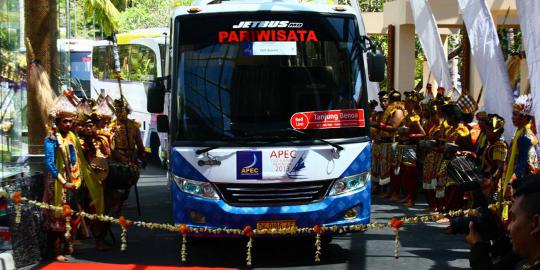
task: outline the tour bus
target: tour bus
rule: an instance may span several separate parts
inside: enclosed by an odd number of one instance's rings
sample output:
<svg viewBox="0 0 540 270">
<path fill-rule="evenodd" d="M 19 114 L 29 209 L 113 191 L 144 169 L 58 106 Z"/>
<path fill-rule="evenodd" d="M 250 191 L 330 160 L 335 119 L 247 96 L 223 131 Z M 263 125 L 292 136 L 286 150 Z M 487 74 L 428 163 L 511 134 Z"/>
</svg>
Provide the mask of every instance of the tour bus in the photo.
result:
<svg viewBox="0 0 540 270">
<path fill-rule="evenodd" d="M 85 97 L 90 97 L 91 83 L 91 65 L 93 42 L 92 40 L 78 39 L 58 39 L 57 44 L 59 53 L 60 69 L 60 79 L 63 85 L 74 90 L 75 95 L 80 98 Z"/>
<path fill-rule="evenodd" d="M 122 78 L 121 85 L 123 94 L 126 98 L 132 110 L 130 117 L 141 123 L 141 133 L 146 150 L 163 158 L 165 152 L 160 150 L 160 135 L 162 140 L 166 140 L 166 136 L 158 134 L 156 127 L 156 116 L 149 113 L 146 107 L 147 103 L 146 92 L 152 81 L 163 76 L 165 61 L 164 53 L 168 32 L 167 28 L 155 28 L 151 29 L 143 29 L 117 35 L 118 48 L 119 52 Z M 95 41 L 93 49 L 92 70 L 92 97 L 96 99 L 102 90 L 114 99 L 120 98 L 120 91 L 115 71 L 112 41 Z"/>
<path fill-rule="evenodd" d="M 365 34 L 360 15 L 348 6 L 321 4 L 302 4 L 295 1 L 254 0 L 250 1 L 216 1 L 176 7 L 172 12 L 171 54 L 167 57 L 168 77 L 158 79 L 148 94 L 148 110 L 155 113 L 168 112 L 157 119 L 158 130 L 168 132 L 169 179 L 174 223 L 209 229 L 226 228 L 282 229 L 303 227 L 366 224 L 370 222 L 370 171 L 371 149 L 369 134 L 366 80 L 382 81 L 385 60 Z"/>
</svg>

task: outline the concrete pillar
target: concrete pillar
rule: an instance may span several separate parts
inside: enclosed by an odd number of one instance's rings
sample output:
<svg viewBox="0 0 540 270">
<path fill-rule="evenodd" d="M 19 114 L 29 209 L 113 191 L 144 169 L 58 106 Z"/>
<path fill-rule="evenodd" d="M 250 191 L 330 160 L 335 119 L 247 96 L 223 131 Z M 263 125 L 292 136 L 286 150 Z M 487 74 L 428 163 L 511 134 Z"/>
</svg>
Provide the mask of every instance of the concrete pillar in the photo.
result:
<svg viewBox="0 0 540 270">
<path fill-rule="evenodd" d="M 413 90 L 414 86 L 415 72 L 415 34 L 414 25 L 411 24 L 407 25 L 402 25 L 396 26 L 395 51 L 396 51 L 395 58 L 395 75 L 394 88 L 401 92 Z"/>
</svg>

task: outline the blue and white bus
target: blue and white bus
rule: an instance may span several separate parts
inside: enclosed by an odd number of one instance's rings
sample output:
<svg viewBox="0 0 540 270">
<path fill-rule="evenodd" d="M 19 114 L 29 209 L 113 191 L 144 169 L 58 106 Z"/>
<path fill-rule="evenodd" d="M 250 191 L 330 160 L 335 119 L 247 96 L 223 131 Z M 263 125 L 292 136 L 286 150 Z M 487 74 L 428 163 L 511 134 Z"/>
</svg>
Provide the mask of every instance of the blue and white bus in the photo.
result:
<svg viewBox="0 0 540 270">
<path fill-rule="evenodd" d="M 170 77 L 165 85 L 149 88 L 148 109 L 157 114 L 165 108 L 167 113 L 158 119 L 158 130 L 169 133 L 169 174 L 174 223 L 197 227 L 216 228 L 238 228 L 277 229 L 301 227 L 366 224 L 370 222 L 370 161 L 371 153 L 367 109 L 366 35 L 361 20 L 351 7 L 321 4 L 301 4 L 295 1 L 217 1 L 177 7 L 172 13 L 171 54 L 168 63 Z M 385 58 L 375 53 L 373 67 L 379 67 Z"/>
</svg>

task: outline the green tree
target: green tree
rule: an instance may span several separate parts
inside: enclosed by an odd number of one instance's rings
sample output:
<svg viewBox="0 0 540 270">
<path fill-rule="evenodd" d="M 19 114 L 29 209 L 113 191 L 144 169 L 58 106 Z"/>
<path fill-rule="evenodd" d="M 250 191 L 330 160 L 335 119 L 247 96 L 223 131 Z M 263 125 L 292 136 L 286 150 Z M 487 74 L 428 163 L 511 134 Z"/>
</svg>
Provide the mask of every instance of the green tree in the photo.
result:
<svg viewBox="0 0 540 270">
<path fill-rule="evenodd" d="M 384 3 L 389 1 L 381 0 L 358 0 L 359 4 L 360 7 L 363 12 L 382 12 Z M 351 0 L 353 1 L 355 0 Z"/>
<path fill-rule="evenodd" d="M 168 26 L 170 21 L 169 14 L 172 2 L 171 0 L 131 0 L 130 5 L 125 11 L 120 14 L 119 20 L 119 32 L 128 32 L 137 29 L 164 27 Z M 192 1 L 186 1 L 187 5 Z"/>
<path fill-rule="evenodd" d="M 129 0 L 82 0 L 83 4 L 83 8 L 85 16 L 91 18 L 93 24 L 103 27 L 101 29 L 103 33 L 107 36 L 113 32 L 118 30 L 118 19 L 120 15 L 119 9 L 123 10 L 129 6 Z"/>
</svg>

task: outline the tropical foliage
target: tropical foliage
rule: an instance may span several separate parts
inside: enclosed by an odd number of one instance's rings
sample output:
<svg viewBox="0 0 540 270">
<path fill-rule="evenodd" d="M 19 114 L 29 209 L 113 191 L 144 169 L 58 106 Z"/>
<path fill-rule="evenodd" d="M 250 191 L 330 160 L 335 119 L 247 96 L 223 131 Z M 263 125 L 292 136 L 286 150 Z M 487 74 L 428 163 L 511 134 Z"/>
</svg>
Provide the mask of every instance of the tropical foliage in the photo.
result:
<svg viewBox="0 0 540 270">
<path fill-rule="evenodd" d="M 131 0 L 131 6 L 121 13 L 119 20 L 119 32 L 126 32 L 137 29 L 141 29 L 161 27 L 167 27 L 169 23 L 169 13 L 171 5 L 171 0 Z"/>
<path fill-rule="evenodd" d="M 118 29 L 118 18 L 120 15 L 118 8 L 113 2 L 112 0 L 83 0 L 84 4 L 83 4 L 85 15 L 92 18 L 94 23 L 99 25 L 103 28 L 101 29 L 107 37 L 109 35 L 114 31 Z M 115 3 L 125 7 L 126 4 L 125 1 L 114 1 Z"/>
</svg>

